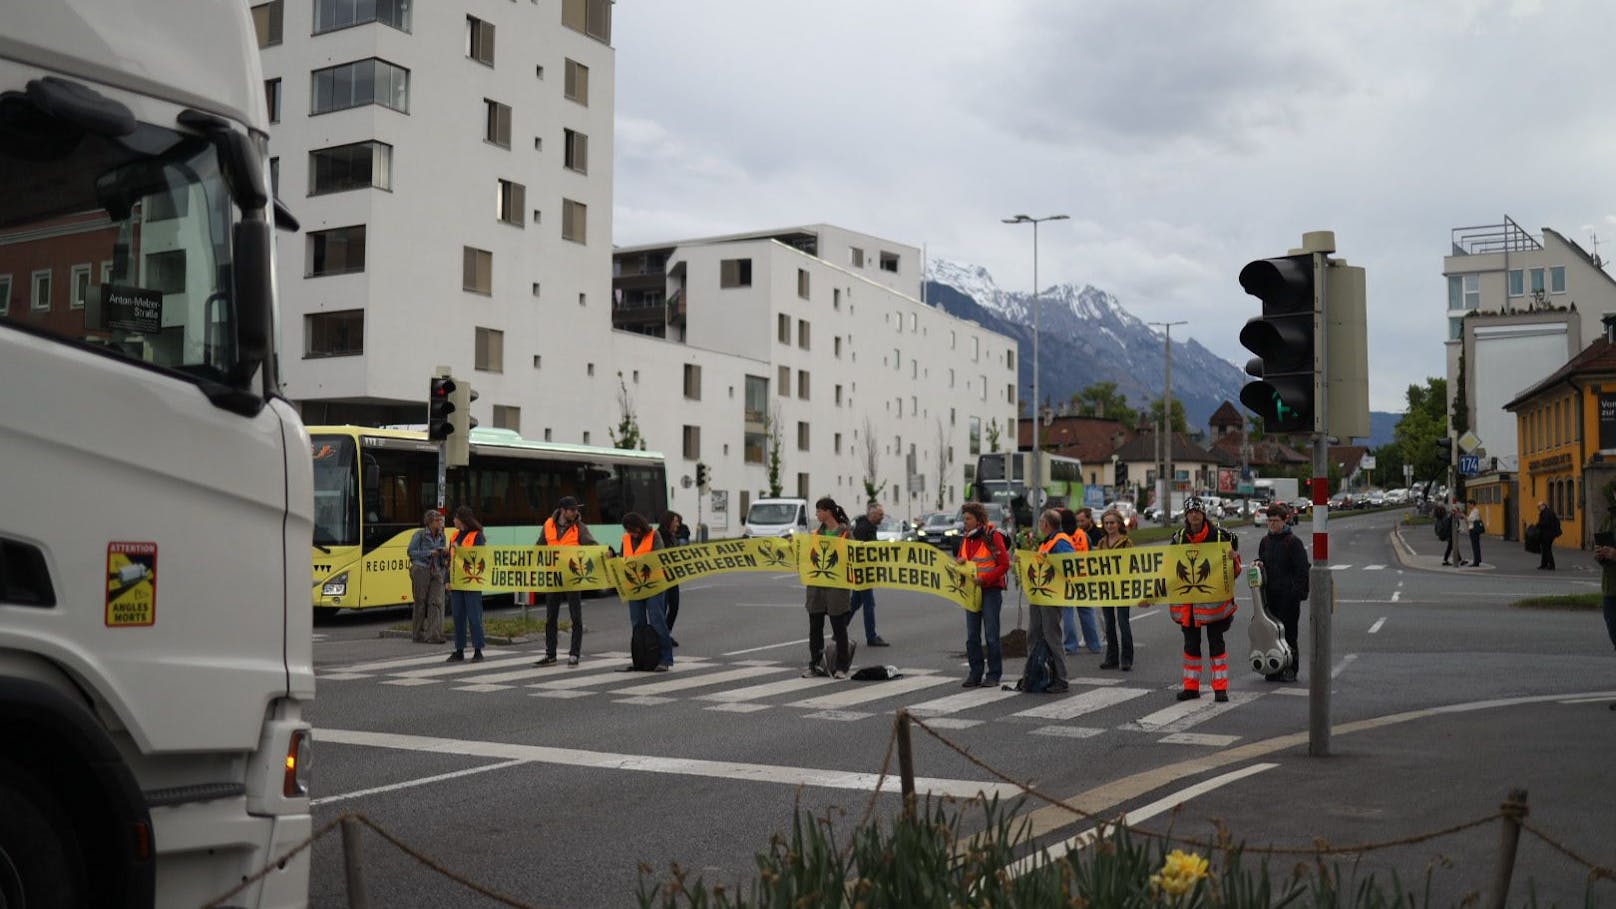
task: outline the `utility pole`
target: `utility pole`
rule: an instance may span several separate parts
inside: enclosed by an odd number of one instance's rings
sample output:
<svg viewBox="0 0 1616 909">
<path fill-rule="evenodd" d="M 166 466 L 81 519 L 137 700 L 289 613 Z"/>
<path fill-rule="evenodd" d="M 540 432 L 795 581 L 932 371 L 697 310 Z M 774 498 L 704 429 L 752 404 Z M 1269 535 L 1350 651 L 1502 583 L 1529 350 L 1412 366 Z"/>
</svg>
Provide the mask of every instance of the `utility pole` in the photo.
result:
<svg viewBox="0 0 1616 909">
<path fill-rule="evenodd" d="M 1176 325 L 1186 325 L 1186 321 L 1147 323 L 1152 326 L 1159 326 L 1164 329 L 1165 351 L 1165 378 L 1162 415 L 1162 428 L 1164 432 L 1158 435 L 1158 461 L 1165 455 L 1165 464 L 1158 476 L 1158 499 L 1162 505 L 1162 526 L 1169 526 L 1171 522 L 1171 494 L 1173 481 L 1172 426 L 1171 328 Z"/>
<path fill-rule="evenodd" d="M 1034 515 L 1034 526 L 1042 509 L 1043 499 L 1040 473 L 1042 448 L 1041 444 L 1042 426 L 1039 367 L 1039 353 L 1041 326 L 1041 293 L 1038 281 L 1038 226 L 1041 222 L 1067 219 L 1069 215 L 1059 214 L 1034 218 L 1022 213 L 1001 220 L 1007 224 L 1031 223 L 1033 227 L 1033 305 L 1035 321 L 1033 340 L 1033 404 L 1031 414 L 1033 421 L 1031 463 L 1029 469 L 1029 502 Z M 1012 471 L 1006 471 L 1008 481 Z"/>
</svg>

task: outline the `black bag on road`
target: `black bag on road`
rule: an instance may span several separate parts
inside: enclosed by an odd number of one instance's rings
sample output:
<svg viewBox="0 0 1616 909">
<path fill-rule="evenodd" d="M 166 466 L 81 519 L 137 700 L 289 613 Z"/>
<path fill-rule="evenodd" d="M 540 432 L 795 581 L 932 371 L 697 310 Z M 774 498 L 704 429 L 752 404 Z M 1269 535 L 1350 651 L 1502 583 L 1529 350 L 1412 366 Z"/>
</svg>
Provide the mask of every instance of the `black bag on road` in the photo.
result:
<svg viewBox="0 0 1616 909">
<path fill-rule="evenodd" d="M 635 671 L 653 671 L 659 665 L 661 657 L 661 640 L 656 630 L 646 622 L 633 627 L 631 638 L 631 665 Z"/>
</svg>

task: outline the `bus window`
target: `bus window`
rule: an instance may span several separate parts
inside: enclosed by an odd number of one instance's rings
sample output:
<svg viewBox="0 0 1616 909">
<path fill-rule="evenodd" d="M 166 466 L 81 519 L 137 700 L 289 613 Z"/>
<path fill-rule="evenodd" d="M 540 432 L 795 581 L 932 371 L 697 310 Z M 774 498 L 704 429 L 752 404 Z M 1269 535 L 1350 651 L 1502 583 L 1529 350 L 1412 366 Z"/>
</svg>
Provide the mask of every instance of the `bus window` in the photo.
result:
<svg viewBox="0 0 1616 909">
<path fill-rule="evenodd" d="M 350 439 L 338 436 L 315 436 L 312 442 L 314 477 L 314 520 L 313 543 L 322 547 L 353 545 L 359 543 L 358 483 L 354 442 Z"/>
</svg>

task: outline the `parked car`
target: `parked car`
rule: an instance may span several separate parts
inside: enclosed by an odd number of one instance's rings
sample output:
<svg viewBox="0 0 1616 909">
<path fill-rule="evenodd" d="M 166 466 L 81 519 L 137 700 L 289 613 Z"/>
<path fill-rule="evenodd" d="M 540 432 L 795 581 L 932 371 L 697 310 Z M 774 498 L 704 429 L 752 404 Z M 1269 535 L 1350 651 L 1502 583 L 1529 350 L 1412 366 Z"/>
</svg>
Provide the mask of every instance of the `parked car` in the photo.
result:
<svg viewBox="0 0 1616 909">
<path fill-rule="evenodd" d="M 906 521 L 892 516 L 887 516 L 876 529 L 877 541 L 888 542 L 900 542 L 914 539 L 912 526 Z"/>
<path fill-rule="evenodd" d="M 945 536 L 952 532 L 957 534 L 958 524 L 954 514 L 949 512 L 934 512 L 925 516 L 922 524 L 918 531 L 920 541 L 943 547 Z"/>
<path fill-rule="evenodd" d="M 948 517 L 946 527 L 939 522 L 935 524 L 929 522 L 922 534 L 923 540 L 950 552 L 957 551 L 964 531 L 963 508 Z M 1013 522 L 1008 521 L 1008 513 L 1000 503 L 981 503 L 986 510 L 989 522 L 1013 538 L 1014 532 Z"/>
</svg>

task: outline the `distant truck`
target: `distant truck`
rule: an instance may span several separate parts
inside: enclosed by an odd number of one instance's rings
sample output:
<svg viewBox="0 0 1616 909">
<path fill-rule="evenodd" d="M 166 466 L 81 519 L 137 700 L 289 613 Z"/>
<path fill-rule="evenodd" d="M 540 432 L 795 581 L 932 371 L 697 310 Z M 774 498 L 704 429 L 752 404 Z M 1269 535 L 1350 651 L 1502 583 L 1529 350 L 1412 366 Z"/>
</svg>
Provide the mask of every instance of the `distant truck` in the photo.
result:
<svg viewBox="0 0 1616 909">
<path fill-rule="evenodd" d="M 1300 497 L 1299 490 L 1299 481 L 1294 478 L 1260 478 L 1254 481 L 1255 498 L 1267 502 L 1277 501 L 1289 504 L 1294 502 Z"/>
</svg>

